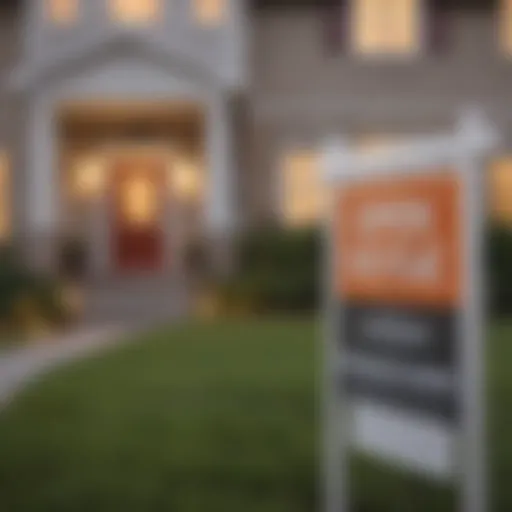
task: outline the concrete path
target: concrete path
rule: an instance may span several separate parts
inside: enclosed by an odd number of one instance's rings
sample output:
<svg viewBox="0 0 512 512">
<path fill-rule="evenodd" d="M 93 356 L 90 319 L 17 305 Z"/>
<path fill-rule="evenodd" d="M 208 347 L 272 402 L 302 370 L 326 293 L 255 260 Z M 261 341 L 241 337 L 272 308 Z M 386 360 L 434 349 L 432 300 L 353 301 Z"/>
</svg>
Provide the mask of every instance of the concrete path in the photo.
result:
<svg viewBox="0 0 512 512">
<path fill-rule="evenodd" d="M 89 356 L 106 348 L 130 339 L 127 328 L 119 325 L 106 325 L 102 326 L 83 327 L 71 332 L 38 341 L 29 345 L 6 350 L 0 353 L 0 410 L 8 404 L 19 390 L 42 374 L 55 367 L 69 361 Z"/>
</svg>

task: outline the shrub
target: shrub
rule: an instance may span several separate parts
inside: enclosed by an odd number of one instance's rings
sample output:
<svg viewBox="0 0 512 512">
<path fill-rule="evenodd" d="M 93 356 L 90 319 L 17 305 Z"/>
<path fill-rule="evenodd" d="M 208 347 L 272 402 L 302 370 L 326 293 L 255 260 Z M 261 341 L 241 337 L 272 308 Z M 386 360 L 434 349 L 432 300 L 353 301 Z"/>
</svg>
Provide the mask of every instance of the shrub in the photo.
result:
<svg viewBox="0 0 512 512">
<path fill-rule="evenodd" d="M 87 261 L 87 246 L 84 240 L 79 237 L 66 237 L 61 241 L 60 252 L 60 273 L 65 276 L 75 279 L 84 277 L 86 271 Z"/>
<path fill-rule="evenodd" d="M 512 228 L 508 226 L 497 224 L 493 224 L 488 231 L 487 250 L 489 294 L 489 303 L 492 313 L 497 315 L 512 314 Z"/>
<path fill-rule="evenodd" d="M 40 275 L 30 271 L 22 264 L 20 259 L 12 248 L 2 247 L 0 251 L 0 324 L 4 330 L 25 330 L 30 329 L 34 326 L 43 324 L 52 325 L 59 324 L 66 320 L 67 316 L 66 308 L 62 298 L 60 283 L 49 277 Z"/>
<path fill-rule="evenodd" d="M 274 227 L 267 227 L 244 234 L 238 241 L 236 250 L 237 254 L 238 270 L 232 278 L 219 286 L 220 293 L 228 305 L 228 309 L 232 307 L 261 312 L 270 311 L 308 311 L 314 309 L 316 303 L 318 283 L 317 274 L 320 251 L 318 232 L 314 229 L 300 229 L 290 230 Z"/>
</svg>

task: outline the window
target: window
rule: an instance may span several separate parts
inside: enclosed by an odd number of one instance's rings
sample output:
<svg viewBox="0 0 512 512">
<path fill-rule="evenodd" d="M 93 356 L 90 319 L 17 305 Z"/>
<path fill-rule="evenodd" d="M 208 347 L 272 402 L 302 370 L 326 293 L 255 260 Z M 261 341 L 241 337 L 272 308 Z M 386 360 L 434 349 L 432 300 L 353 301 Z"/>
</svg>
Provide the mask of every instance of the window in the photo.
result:
<svg viewBox="0 0 512 512">
<path fill-rule="evenodd" d="M 7 239 L 10 235 L 11 229 L 11 194 L 10 171 L 10 163 L 6 154 L 0 151 L 0 241 Z"/>
<path fill-rule="evenodd" d="M 326 209 L 329 199 L 329 184 L 325 183 L 322 177 L 321 160 L 321 154 L 319 149 L 313 148 L 309 149 L 297 148 L 286 153 L 280 161 L 280 216 L 287 225 L 299 227 L 316 224 L 327 213 Z M 353 149 L 361 152 L 377 154 L 389 148 L 394 141 L 398 141 L 403 137 L 393 134 L 371 134 L 352 140 Z"/>
<path fill-rule="evenodd" d="M 499 19 L 500 25 L 499 30 L 502 47 L 506 54 L 512 55 L 512 0 L 502 0 L 501 5 Z"/>
<path fill-rule="evenodd" d="M 84 155 L 76 159 L 73 165 L 71 176 L 71 193 L 74 197 L 85 200 L 94 198 L 100 195 L 105 185 L 104 181 L 105 167 L 104 161 L 99 157 L 92 155 Z"/>
<path fill-rule="evenodd" d="M 281 211 L 281 217 L 287 225 L 300 226 L 310 225 L 321 219 L 324 214 L 326 202 L 326 188 L 323 184 L 321 174 L 319 153 L 314 150 L 298 149 L 291 151 L 284 155 L 281 161 L 281 199 L 280 203 Z"/>
<path fill-rule="evenodd" d="M 46 0 L 45 10 L 46 16 L 54 23 L 60 25 L 70 25 L 74 23 L 78 16 L 79 0 Z"/>
<path fill-rule="evenodd" d="M 422 0 L 352 0 L 351 23 L 352 31 L 351 40 L 353 49 L 356 53 L 364 55 L 388 55 L 392 54 L 405 55 L 417 53 L 420 49 L 421 40 Z"/>
<path fill-rule="evenodd" d="M 489 189 L 490 195 L 489 201 L 491 210 L 491 215 L 498 220 L 508 222 L 512 222 L 512 157 L 506 157 L 496 160 L 492 165 L 490 171 L 490 185 Z"/>
<path fill-rule="evenodd" d="M 161 0 L 110 0 L 111 15 L 114 20 L 128 25 L 146 24 L 156 20 L 160 14 L 161 6 Z"/>
<path fill-rule="evenodd" d="M 194 13 L 196 18 L 200 24 L 208 26 L 217 26 L 224 20 L 228 6 L 227 0 L 194 0 Z"/>
</svg>

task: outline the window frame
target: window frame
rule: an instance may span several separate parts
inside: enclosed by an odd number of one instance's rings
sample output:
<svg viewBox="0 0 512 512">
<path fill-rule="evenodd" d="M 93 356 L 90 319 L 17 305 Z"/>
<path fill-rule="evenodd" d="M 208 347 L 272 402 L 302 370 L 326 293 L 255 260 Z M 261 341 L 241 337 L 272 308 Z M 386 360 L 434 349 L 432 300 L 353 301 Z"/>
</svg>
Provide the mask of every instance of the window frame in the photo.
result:
<svg viewBox="0 0 512 512">
<path fill-rule="evenodd" d="M 486 200 L 488 203 L 488 213 L 491 221 L 501 223 L 508 225 L 512 225 L 512 152 L 503 151 L 493 155 L 489 162 L 486 172 L 487 184 L 488 192 Z M 505 200 L 501 201 L 506 194 L 505 189 L 508 188 L 503 185 L 499 186 L 499 182 L 503 179 L 498 177 L 501 173 L 505 174 L 510 181 L 510 208 L 503 208 L 503 204 L 508 201 Z"/>
<path fill-rule="evenodd" d="M 418 33 L 415 42 L 414 47 L 407 51 L 403 51 L 399 49 L 378 51 L 369 51 L 361 49 L 357 42 L 357 25 L 355 20 L 357 3 L 365 0 L 347 0 L 348 6 L 346 10 L 346 14 L 350 21 L 347 25 L 349 26 L 347 39 L 349 52 L 355 58 L 371 62 L 391 61 L 392 62 L 409 62 L 416 59 L 424 53 L 427 46 L 428 41 L 427 37 L 428 33 L 428 2 L 432 0 L 411 0 L 411 2 L 417 2 L 417 29 Z"/>
<path fill-rule="evenodd" d="M 495 33 L 497 40 L 497 46 L 504 57 L 508 59 L 512 59 L 512 0 L 500 0 L 495 11 L 496 22 L 495 24 L 496 28 Z"/>
<path fill-rule="evenodd" d="M 293 142 L 284 143 L 280 145 L 274 155 L 274 179 L 270 180 L 273 186 L 274 202 L 274 212 L 279 224 L 286 228 L 297 229 L 313 227 L 322 223 L 323 219 L 320 211 L 317 212 L 316 218 L 305 222 L 299 222 L 289 217 L 285 199 L 287 183 L 285 172 L 284 160 L 294 154 L 303 154 L 314 155 L 319 164 L 321 160 L 321 141 L 302 141 L 298 140 Z M 318 165 L 319 174 L 318 179 L 321 186 L 321 174 L 320 165 Z"/>
</svg>

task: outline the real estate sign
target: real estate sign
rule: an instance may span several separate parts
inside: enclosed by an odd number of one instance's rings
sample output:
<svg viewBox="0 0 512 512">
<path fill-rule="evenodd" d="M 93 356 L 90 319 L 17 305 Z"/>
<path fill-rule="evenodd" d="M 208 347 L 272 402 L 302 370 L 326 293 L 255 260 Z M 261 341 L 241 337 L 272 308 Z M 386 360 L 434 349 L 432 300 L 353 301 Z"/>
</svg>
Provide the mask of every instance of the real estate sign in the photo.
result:
<svg viewBox="0 0 512 512">
<path fill-rule="evenodd" d="M 344 442 L 331 444 L 332 449 L 340 448 L 340 461 L 349 448 L 354 446 L 380 459 L 432 478 L 457 480 L 457 475 L 463 475 L 463 510 L 482 512 L 485 502 L 485 482 L 483 442 L 483 393 L 481 270 L 482 231 L 483 223 L 482 156 L 492 146 L 493 138 L 474 118 L 466 118 L 454 134 L 427 138 L 372 155 L 351 154 L 340 147 L 326 157 L 327 174 L 333 185 L 331 216 L 327 232 L 329 257 L 327 301 L 327 394 L 329 433 L 346 434 Z M 345 510 L 346 472 L 331 456 L 326 469 L 330 487 L 339 485 L 343 492 L 337 494 L 329 489 L 328 512 Z"/>
<path fill-rule="evenodd" d="M 342 320 L 339 343 L 345 343 L 341 383 L 355 402 L 354 419 L 355 440 L 360 447 L 411 466 L 438 472 L 448 472 L 451 464 L 450 452 L 445 448 L 451 427 L 460 420 L 460 406 L 457 385 L 460 372 L 457 359 L 457 322 L 461 301 L 460 257 L 463 251 L 461 245 L 461 188 L 456 172 L 447 169 L 411 176 L 390 173 L 385 176 L 347 184 L 337 193 L 335 211 L 335 272 L 336 294 Z M 422 457 L 418 451 L 427 448 Z"/>
</svg>

